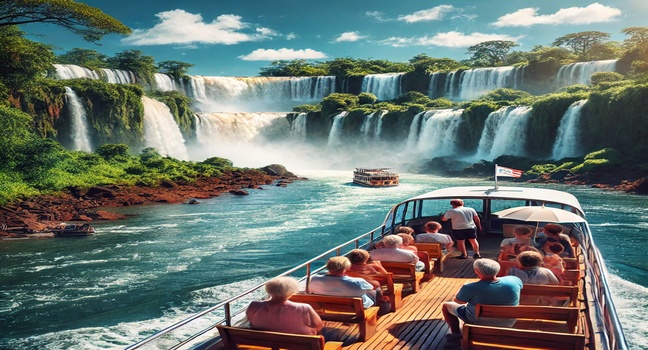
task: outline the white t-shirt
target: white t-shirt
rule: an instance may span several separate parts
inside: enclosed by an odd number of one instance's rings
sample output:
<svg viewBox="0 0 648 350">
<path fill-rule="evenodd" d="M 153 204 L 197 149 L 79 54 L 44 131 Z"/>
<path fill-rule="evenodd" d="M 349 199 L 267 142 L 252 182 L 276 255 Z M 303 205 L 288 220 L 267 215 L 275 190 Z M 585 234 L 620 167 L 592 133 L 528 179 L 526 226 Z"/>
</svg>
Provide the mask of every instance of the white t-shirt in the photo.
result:
<svg viewBox="0 0 648 350">
<path fill-rule="evenodd" d="M 473 208 L 465 207 L 461 206 L 456 208 L 451 209 L 446 212 L 443 217 L 447 219 L 451 220 L 453 230 L 471 229 L 476 227 L 476 226 L 472 217 L 477 216 L 477 212 Z"/>
<path fill-rule="evenodd" d="M 431 243 L 448 244 L 452 242 L 453 241 L 451 237 L 449 235 L 441 233 L 421 233 L 423 234 L 418 234 L 414 237 L 416 242 L 425 243 Z"/>
</svg>

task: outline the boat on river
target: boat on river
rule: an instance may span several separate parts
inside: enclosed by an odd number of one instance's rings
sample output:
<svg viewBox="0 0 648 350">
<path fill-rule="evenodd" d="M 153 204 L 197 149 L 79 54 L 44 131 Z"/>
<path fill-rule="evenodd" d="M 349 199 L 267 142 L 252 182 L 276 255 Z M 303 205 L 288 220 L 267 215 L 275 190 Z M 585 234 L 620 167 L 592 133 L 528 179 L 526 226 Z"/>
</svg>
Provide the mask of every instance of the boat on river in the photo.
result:
<svg viewBox="0 0 648 350">
<path fill-rule="evenodd" d="M 571 262 L 576 273 L 567 285 L 554 287 L 570 290 L 570 302 L 566 307 L 543 306 L 543 313 L 570 312 L 565 327 L 555 331 L 559 319 L 536 324 L 540 315 L 534 313 L 527 319 L 516 316 L 518 322 L 511 328 L 463 325 L 462 349 L 526 349 L 627 350 L 628 346 L 611 297 L 606 266 L 594 241 L 584 212 L 577 198 L 566 192 L 556 190 L 525 187 L 502 187 L 468 186 L 442 188 L 407 199 L 393 206 L 379 226 L 324 252 L 313 250 L 311 259 L 280 275 L 298 277 L 307 288 L 310 276 L 322 272 L 326 261 L 332 256 L 343 255 L 355 248 L 369 249 L 385 235 L 391 234 L 398 226 L 405 225 L 418 231 L 424 223 L 431 220 L 442 222 L 440 218 L 449 207 L 449 200 L 456 198 L 463 199 L 466 206 L 474 208 L 480 214 L 483 230 L 479 235 L 482 258 L 497 259 L 500 243 L 515 225 L 523 224 L 538 228 L 548 223 L 559 223 L 571 240 L 577 256 Z M 461 348 L 448 342 L 445 336 L 449 331 L 441 312 L 441 304 L 454 298 L 458 290 L 463 284 L 477 280 L 472 267 L 473 259 L 447 259 L 443 268 L 434 270 L 430 280 L 423 282 L 417 292 L 404 293 L 401 306 L 395 311 L 377 318 L 374 335 L 361 342 L 358 325 L 327 320 L 321 333 L 326 341 L 342 341 L 342 349 L 426 349 Z M 263 282 L 256 286 L 158 332 L 126 349 L 204 349 L 215 350 L 225 348 L 216 326 L 246 327 L 245 308 L 250 301 L 266 298 Z M 563 214 L 556 220 L 533 219 L 523 220 L 507 215 L 513 208 L 528 207 L 537 211 L 546 207 Z M 517 327 L 523 321 L 532 325 L 530 329 Z M 449 231 L 448 222 L 444 222 L 442 231 Z M 533 291 L 537 286 L 527 284 L 527 290 Z M 562 341 L 570 344 L 561 346 Z"/>
<path fill-rule="evenodd" d="M 70 224 L 64 225 L 54 228 L 50 230 L 56 237 L 80 237 L 87 236 L 95 234 L 95 229 L 91 225 L 87 224 Z"/>
<path fill-rule="evenodd" d="M 399 174 L 393 171 L 389 168 L 355 168 L 353 175 L 353 182 L 360 185 L 371 187 L 386 187 L 397 186 L 399 183 Z"/>
</svg>

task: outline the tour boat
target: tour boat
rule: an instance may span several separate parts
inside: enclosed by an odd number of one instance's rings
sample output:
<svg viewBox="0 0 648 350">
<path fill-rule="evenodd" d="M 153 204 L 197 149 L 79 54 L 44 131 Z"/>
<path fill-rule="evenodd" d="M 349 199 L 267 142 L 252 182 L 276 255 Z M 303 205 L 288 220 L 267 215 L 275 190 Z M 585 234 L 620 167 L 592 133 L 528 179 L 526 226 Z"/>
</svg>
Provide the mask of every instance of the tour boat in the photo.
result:
<svg viewBox="0 0 648 350">
<path fill-rule="evenodd" d="M 391 234 L 397 226 L 406 225 L 420 232 L 421 225 L 430 220 L 441 222 L 441 216 L 450 206 L 449 201 L 454 198 L 464 199 L 465 206 L 474 208 L 481 218 L 483 232 L 478 233 L 482 258 L 497 259 L 500 243 L 515 225 L 525 224 L 537 229 L 548 223 L 559 223 L 570 237 L 577 254 L 571 263 L 575 276 L 567 285 L 556 289 L 567 289 L 570 295 L 568 307 L 542 306 L 543 314 L 569 312 L 569 319 L 558 318 L 543 323 L 539 313 L 523 319 L 519 315 L 513 328 L 463 325 L 462 349 L 497 349 L 501 348 L 550 349 L 588 349 L 627 350 L 628 346 L 611 297 L 606 266 L 595 243 L 580 203 L 572 194 L 558 190 L 524 187 L 504 187 L 468 186 L 442 188 L 407 199 L 392 207 L 382 224 L 370 231 L 323 252 L 314 246 L 311 259 L 281 274 L 299 278 L 307 289 L 310 275 L 323 272 L 325 263 L 330 256 L 343 255 L 355 248 L 370 249 L 384 235 Z M 452 300 L 462 285 L 477 279 L 472 267 L 473 259 L 446 259 L 442 267 L 435 270 L 429 281 L 422 283 L 416 292 L 403 293 L 401 306 L 395 311 L 379 317 L 374 325 L 376 332 L 364 340 L 357 335 L 364 330 L 354 323 L 327 321 L 321 333 L 327 341 L 341 342 L 341 349 L 426 349 L 461 348 L 444 337 L 449 331 L 441 312 L 441 303 Z M 202 349 L 222 349 L 224 345 L 216 327 L 233 326 L 239 330 L 246 327 L 245 308 L 250 301 L 266 298 L 262 283 L 210 308 L 166 328 L 127 348 Z M 536 212 L 551 212 L 561 214 L 556 219 L 534 218 Z M 509 214 L 520 209 L 534 213 L 525 220 Z M 545 286 L 527 285 L 527 293 Z M 449 232 L 449 222 L 443 222 L 443 232 Z M 525 312 L 523 308 L 513 307 L 508 311 Z M 523 324 L 531 324 L 532 328 L 522 328 Z"/>
<path fill-rule="evenodd" d="M 353 174 L 353 182 L 364 186 L 375 187 L 384 187 L 397 186 L 399 183 L 399 174 L 390 170 L 390 168 L 356 168 Z"/>
</svg>

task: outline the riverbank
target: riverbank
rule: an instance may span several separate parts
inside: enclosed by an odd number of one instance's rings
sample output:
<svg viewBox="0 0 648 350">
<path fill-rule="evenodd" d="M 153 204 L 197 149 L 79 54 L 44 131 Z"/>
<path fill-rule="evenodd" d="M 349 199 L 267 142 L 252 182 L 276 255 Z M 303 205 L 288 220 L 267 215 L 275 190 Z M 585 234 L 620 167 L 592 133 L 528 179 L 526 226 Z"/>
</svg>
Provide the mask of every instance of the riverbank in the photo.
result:
<svg viewBox="0 0 648 350">
<path fill-rule="evenodd" d="M 247 195 L 249 190 L 261 190 L 268 185 L 284 186 L 299 178 L 279 165 L 272 165 L 259 169 L 241 169 L 224 172 L 220 177 L 199 178 L 192 182 L 176 182 L 166 181 L 155 187 L 145 186 L 120 186 L 116 185 L 98 186 L 87 189 L 70 188 L 65 192 L 54 195 L 40 196 L 0 207 L 0 238 L 48 238 L 54 236 L 48 232 L 48 228 L 56 226 L 62 222 L 91 222 L 97 220 L 118 220 L 126 217 L 106 209 L 114 207 L 160 203 L 176 203 L 199 204 L 200 200 L 219 196 L 225 193 L 236 195 Z"/>
</svg>

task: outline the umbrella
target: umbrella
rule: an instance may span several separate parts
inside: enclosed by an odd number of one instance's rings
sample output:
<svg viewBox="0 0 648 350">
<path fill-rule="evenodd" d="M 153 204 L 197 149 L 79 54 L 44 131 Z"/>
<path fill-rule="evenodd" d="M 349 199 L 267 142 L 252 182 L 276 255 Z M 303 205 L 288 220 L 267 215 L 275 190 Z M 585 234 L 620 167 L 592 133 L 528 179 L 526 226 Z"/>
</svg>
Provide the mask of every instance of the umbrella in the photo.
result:
<svg viewBox="0 0 648 350">
<path fill-rule="evenodd" d="M 524 206 L 511 208 L 492 213 L 498 215 L 500 219 L 512 219 L 516 220 L 538 222 L 567 223 L 585 222 L 585 219 L 571 212 L 561 209 L 551 207 L 547 207 L 543 206 Z"/>
</svg>

